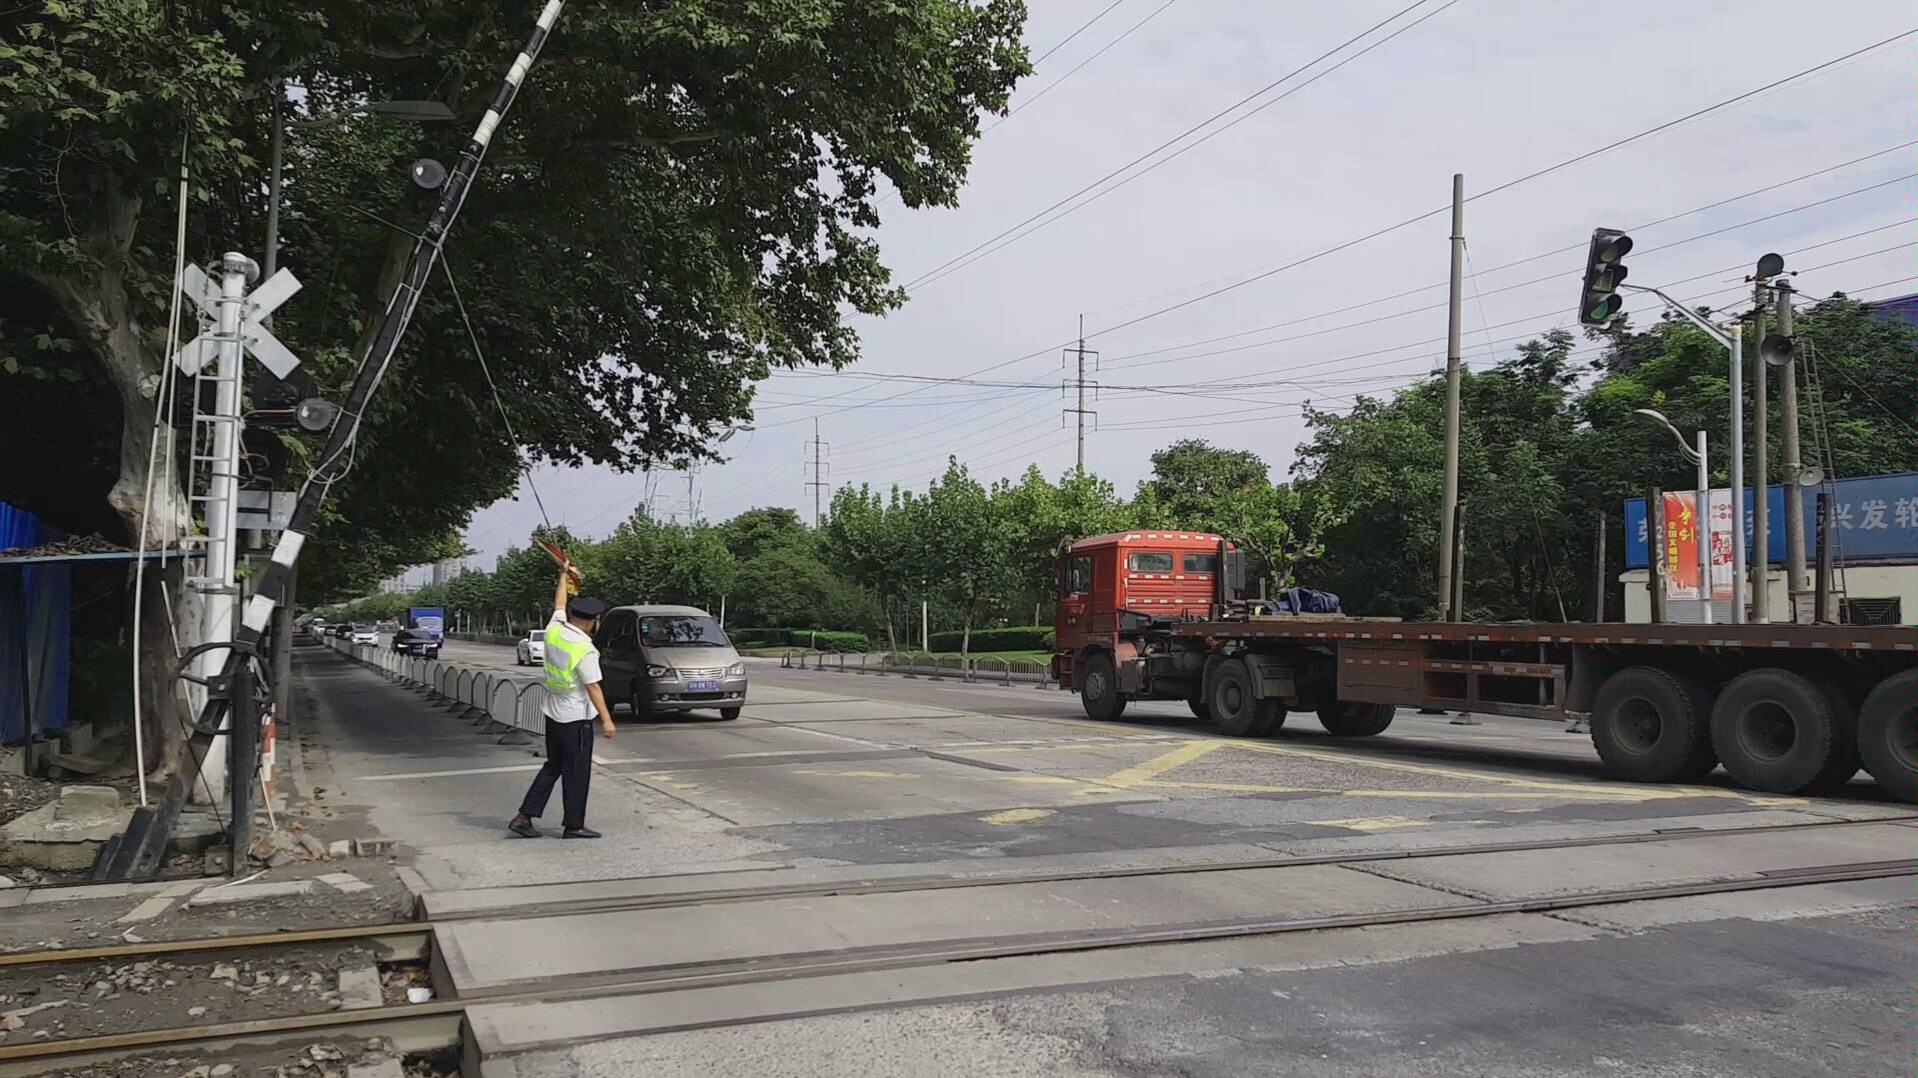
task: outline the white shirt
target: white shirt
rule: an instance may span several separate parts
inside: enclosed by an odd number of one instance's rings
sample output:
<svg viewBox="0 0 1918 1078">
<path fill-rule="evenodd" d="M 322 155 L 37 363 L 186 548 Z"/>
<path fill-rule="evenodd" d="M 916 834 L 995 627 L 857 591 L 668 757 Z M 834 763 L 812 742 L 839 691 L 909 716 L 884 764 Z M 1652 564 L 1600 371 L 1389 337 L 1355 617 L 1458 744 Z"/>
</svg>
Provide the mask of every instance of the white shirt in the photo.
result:
<svg viewBox="0 0 1918 1078">
<path fill-rule="evenodd" d="M 588 650 L 574 671 L 577 687 L 568 693 L 546 692 L 542 712 L 547 719 L 562 723 L 580 722 L 596 718 L 596 712 L 586 690 L 587 685 L 599 683 L 602 679 L 599 653 L 587 634 L 568 623 L 563 611 L 555 610 L 549 625 L 560 625 L 560 632 L 573 642 L 585 644 Z M 563 653 L 551 648 L 545 650 L 545 663 L 565 661 Z"/>
</svg>

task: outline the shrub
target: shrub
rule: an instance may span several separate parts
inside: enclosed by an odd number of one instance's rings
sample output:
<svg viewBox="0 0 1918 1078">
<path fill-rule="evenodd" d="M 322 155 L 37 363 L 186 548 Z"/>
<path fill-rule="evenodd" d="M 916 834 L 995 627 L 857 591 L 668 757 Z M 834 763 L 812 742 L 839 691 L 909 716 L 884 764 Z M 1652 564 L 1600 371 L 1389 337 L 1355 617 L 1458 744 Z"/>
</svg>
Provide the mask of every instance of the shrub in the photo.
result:
<svg viewBox="0 0 1918 1078">
<path fill-rule="evenodd" d="M 838 652 L 856 653 L 872 650 L 867 634 L 857 632 L 780 628 L 737 629 L 729 634 L 736 646 L 747 647 L 796 647 Z"/>
<path fill-rule="evenodd" d="M 1051 651 L 1054 645 L 1054 629 L 1046 626 L 1011 627 L 976 629 L 971 633 L 970 653 L 978 653 L 1016 651 Z M 930 634 L 930 650 L 934 652 L 960 652 L 965 635 L 959 631 L 944 631 Z"/>
</svg>

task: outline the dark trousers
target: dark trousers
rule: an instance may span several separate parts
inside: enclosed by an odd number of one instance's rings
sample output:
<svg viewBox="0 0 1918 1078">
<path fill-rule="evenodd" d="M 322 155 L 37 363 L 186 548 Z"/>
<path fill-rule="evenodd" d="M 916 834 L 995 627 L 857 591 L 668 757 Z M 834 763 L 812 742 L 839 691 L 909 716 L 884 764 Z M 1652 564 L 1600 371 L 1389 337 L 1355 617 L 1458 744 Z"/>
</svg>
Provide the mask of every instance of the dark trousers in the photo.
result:
<svg viewBox="0 0 1918 1078">
<path fill-rule="evenodd" d="M 589 720 L 562 723 L 546 718 L 545 723 L 545 760 L 525 795 L 519 812 L 530 818 L 539 818 L 543 813 L 556 783 L 562 783 L 563 829 L 583 828 L 593 756 L 594 722 Z"/>
</svg>

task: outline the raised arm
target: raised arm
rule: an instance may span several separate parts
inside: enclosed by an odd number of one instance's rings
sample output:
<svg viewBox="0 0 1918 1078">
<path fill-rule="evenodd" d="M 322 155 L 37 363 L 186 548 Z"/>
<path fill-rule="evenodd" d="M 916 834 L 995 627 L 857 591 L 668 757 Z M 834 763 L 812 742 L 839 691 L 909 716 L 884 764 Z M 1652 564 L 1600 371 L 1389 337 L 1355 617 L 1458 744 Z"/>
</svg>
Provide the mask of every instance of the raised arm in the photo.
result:
<svg viewBox="0 0 1918 1078">
<path fill-rule="evenodd" d="M 553 607 L 556 612 L 562 612 L 566 609 L 569 597 L 568 590 L 569 570 L 563 566 L 558 577 L 554 599 Z"/>
</svg>

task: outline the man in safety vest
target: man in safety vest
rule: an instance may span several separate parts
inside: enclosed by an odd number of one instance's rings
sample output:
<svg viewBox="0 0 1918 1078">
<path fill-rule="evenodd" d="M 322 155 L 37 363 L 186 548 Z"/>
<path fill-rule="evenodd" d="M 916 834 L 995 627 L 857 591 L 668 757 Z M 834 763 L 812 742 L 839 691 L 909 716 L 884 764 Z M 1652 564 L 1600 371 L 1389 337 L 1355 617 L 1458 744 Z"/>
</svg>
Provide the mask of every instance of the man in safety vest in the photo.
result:
<svg viewBox="0 0 1918 1078">
<path fill-rule="evenodd" d="M 544 679 L 545 759 L 508 830 L 515 836 L 533 838 L 543 835 L 533 821 L 542 815 L 556 783 L 563 783 L 562 838 L 583 839 L 602 837 L 584 823 L 593 756 L 592 720 L 596 714 L 601 736 L 612 739 L 616 729 L 601 687 L 600 656 L 591 638 L 608 604 L 589 597 L 569 598 L 572 566 L 564 567 L 556 589 L 553 614 L 544 637 Z"/>
</svg>

